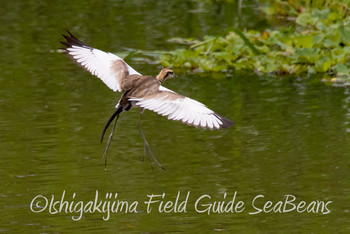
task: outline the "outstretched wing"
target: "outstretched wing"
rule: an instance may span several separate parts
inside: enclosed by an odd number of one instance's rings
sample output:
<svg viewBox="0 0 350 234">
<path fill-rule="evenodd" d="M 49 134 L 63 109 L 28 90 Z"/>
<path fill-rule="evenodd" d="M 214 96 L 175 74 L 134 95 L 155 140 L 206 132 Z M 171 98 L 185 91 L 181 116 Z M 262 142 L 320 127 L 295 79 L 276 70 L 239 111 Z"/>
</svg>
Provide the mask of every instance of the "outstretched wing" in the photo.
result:
<svg viewBox="0 0 350 234">
<path fill-rule="evenodd" d="M 163 116 L 167 116 L 169 119 L 182 121 L 182 122 L 196 127 L 200 127 L 205 129 L 208 128 L 212 130 L 216 129 L 227 128 L 234 124 L 233 122 L 226 118 L 219 115 L 205 106 L 205 105 L 197 101 L 187 97 L 183 96 L 172 91 L 160 85 L 159 91 L 151 95 L 146 96 L 142 98 L 133 98 L 128 100 L 135 102 L 134 103 L 138 106 L 146 109 L 151 110 Z"/>
<path fill-rule="evenodd" d="M 99 78 L 110 88 L 114 91 L 121 91 L 121 83 L 124 78 L 128 75 L 132 75 L 134 74 L 141 75 L 126 63 L 119 57 L 111 53 L 102 51 L 91 47 L 82 42 L 73 35 L 68 31 L 67 31 L 69 35 L 62 35 L 67 40 L 64 42 L 60 42 L 65 46 L 64 50 L 70 55 L 72 59 L 80 65 L 91 73 Z"/>
</svg>

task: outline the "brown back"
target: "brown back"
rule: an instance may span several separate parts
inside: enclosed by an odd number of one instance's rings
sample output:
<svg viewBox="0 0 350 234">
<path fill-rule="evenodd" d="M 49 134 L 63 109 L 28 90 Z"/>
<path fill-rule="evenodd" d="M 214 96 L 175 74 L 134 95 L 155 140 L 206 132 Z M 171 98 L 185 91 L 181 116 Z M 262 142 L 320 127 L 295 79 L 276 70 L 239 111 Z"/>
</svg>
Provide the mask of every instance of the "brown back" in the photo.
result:
<svg viewBox="0 0 350 234">
<path fill-rule="evenodd" d="M 154 77 L 150 76 L 148 76 L 131 75 L 126 77 L 126 78 L 122 84 L 122 89 L 128 91 L 129 91 L 126 97 L 127 98 L 142 98 L 142 97 L 150 95 L 158 91 L 160 84 L 158 80 Z"/>
</svg>

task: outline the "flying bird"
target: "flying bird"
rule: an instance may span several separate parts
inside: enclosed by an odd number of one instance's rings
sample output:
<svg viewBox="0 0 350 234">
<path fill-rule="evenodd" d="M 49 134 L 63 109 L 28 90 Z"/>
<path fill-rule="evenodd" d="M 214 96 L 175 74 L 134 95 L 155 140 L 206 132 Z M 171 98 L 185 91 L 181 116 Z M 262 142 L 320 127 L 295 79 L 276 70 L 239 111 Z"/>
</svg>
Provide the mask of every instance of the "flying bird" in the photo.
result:
<svg viewBox="0 0 350 234">
<path fill-rule="evenodd" d="M 121 58 L 114 54 L 97 49 L 89 46 L 78 39 L 71 33 L 67 31 L 68 35 L 63 35 L 66 41 L 61 42 L 65 47 L 61 48 L 78 64 L 94 75 L 101 79 L 109 88 L 116 92 L 124 92 L 117 104 L 114 112 L 104 127 L 101 138 L 101 143 L 108 127 L 115 118 L 112 132 L 108 140 L 104 154 L 106 165 L 107 159 L 107 154 L 118 118 L 121 113 L 128 110 L 132 107 L 138 107 L 141 109 L 138 127 L 139 132 L 144 142 L 144 149 L 148 151 L 158 165 L 164 169 L 154 156 L 144 135 L 141 129 L 141 115 L 146 108 L 168 118 L 168 119 L 181 121 L 185 124 L 210 130 L 225 128 L 229 128 L 234 122 L 216 113 L 208 108 L 203 104 L 197 101 L 177 93 L 162 86 L 163 82 L 168 79 L 176 76 L 172 70 L 168 68 L 163 68 L 156 77 L 146 75 L 142 75 L 130 66 Z"/>
</svg>

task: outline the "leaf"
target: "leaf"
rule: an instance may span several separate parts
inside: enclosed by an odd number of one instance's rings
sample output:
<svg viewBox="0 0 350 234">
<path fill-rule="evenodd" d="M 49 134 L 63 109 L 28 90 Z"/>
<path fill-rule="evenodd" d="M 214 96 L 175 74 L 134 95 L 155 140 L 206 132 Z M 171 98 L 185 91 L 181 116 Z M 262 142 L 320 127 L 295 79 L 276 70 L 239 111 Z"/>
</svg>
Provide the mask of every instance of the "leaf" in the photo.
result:
<svg viewBox="0 0 350 234">
<path fill-rule="evenodd" d="M 313 38 L 315 38 L 311 35 L 307 35 L 305 36 L 301 36 L 295 37 L 293 41 L 295 45 L 295 47 L 300 48 L 312 48 L 313 42 Z"/>
<path fill-rule="evenodd" d="M 320 46 L 322 42 L 324 39 L 324 35 L 315 35 L 313 38 L 312 43 L 312 47 L 319 46 Z"/>
<path fill-rule="evenodd" d="M 322 59 L 315 62 L 315 68 L 317 72 L 327 72 L 330 68 L 331 67 L 333 62 L 332 61 L 331 59 L 324 57 Z"/>
<path fill-rule="evenodd" d="M 327 19 L 330 13 L 330 11 L 327 7 L 327 9 L 319 10 L 317 9 L 313 10 L 312 14 L 312 18 L 313 17 L 323 20 Z"/>
<path fill-rule="evenodd" d="M 312 23 L 312 18 L 310 14 L 308 13 L 303 13 L 299 15 L 296 20 L 296 23 L 302 26 L 306 26 Z"/>
<path fill-rule="evenodd" d="M 182 52 L 182 56 L 186 59 L 190 59 L 190 58 L 198 56 L 198 52 L 191 50 L 183 50 Z"/>
<path fill-rule="evenodd" d="M 347 44 L 350 45 L 350 26 L 348 23 L 347 25 L 343 25 L 339 26 L 338 31 L 339 29 L 339 33 L 341 37 L 341 41 L 342 41 Z"/>
<path fill-rule="evenodd" d="M 316 24 L 316 28 L 322 31 L 326 31 L 328 29 L 325 24 L 324 24 L 321 22 L 317 22 Z"/>
<path fill-rule="evenodd" d="M 334 47 L 333 48 L 338 46 L 338 44 L 332 40 L 328 39 L 327 38 L 324 42 L 324 46 L 328 48 L 330 47 Z"/>
<path fill-rule="evenodd" d="M 350 69 L 346 66 L 343 64 L 338 64 L 332 68 L 336 71 L 337 71 L 338 75 L 343 76 L 349 76 L 350 72 Z"/>
<path fill-rule="evenodd" d="M 305 57 L 312 57 L 317 55 L 317 50 L 315 49 L 305 48 L 301 48 L 303 49 L 297 49 L 295 52 L 297 55 Z"/>
<path fill-rule="evenodd" d="M 242 32 L 236 29 L 232 29 L 237 35 L 241 37 L 241 38 L 250 49 L 257 55 L 261 54 L 260 53 L 260 52 L 249 40 Z"/>
</svg>

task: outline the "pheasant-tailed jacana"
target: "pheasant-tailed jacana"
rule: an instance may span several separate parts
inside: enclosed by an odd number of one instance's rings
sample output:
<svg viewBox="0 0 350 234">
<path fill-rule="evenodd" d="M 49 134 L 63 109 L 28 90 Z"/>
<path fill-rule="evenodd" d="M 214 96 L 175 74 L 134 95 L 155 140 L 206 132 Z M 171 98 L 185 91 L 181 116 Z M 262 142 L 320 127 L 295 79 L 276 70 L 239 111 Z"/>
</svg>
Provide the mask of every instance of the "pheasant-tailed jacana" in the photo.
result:
<svg viewBox="0 0 350 234">
<path fill-rule="evenodd" d="M 116 55 L 96 49 L 87 45 L 79 40 L 68 31 L 68 35 L 62 35 L 67 41 L 61 42 L 65 47 L 63 49 L 73 60 L 91 73 L 99 78 L 110 88 L 114 91 L 124 92 L 118 103 L 114 112 L 104 127 L 101 138 L 101 143 L 106 130 L 111 122 L 115 119 L 112 131 L 108 140 L 104 154 L 106 164 L 108 148 L 111 142 L 116 123 L 120 113 L 136 106 L 141 108 L 140 117 L 138 125 L 139 132 L 144 142 L 145 151 L 147 150 L 159 166 L 164 169 L 154 156 L 140 127 L 141 115 L 145 109 L 151 110 L 168 118 L 174 120 L 179 120 L 186 124 L 211 130 L 231 127 L 233 122 L 209 109 L 203 104 L 190 98 L 178 94 L 173 91 L 166 88 L 161 85 L 166 79 L 175 77 L 174 73 L 171 69 L 167 68 L 162 69 L 156 77 L 150 76 L 143 76 L 131 67 L 122 59 Z"/>
</svg>

